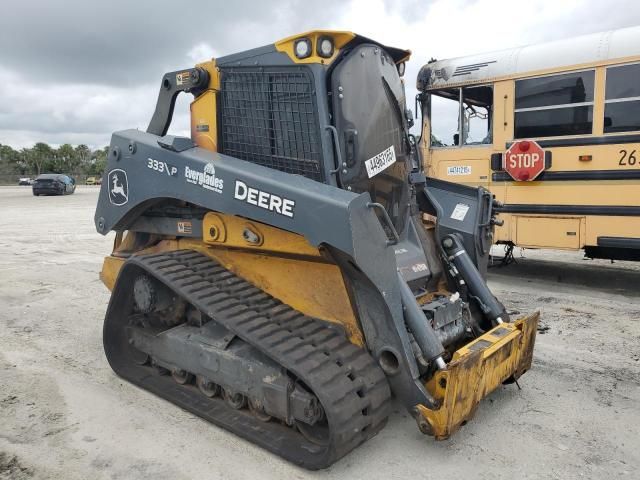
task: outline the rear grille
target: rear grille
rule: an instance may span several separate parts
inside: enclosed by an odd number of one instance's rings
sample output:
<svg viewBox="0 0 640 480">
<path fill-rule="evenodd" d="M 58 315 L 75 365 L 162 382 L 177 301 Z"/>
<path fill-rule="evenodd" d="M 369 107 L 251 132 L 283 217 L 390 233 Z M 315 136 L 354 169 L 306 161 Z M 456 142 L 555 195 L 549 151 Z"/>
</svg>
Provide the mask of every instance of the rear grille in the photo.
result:
<svg viewBox="0 0 640 480">
<path fill-rule="evenodd" d="M 257 164 L 289 173 L 301 175 L 319 181 L 324 181 L 324 175 L 313 78 L 305 67 L 274 68 L 221 68 L 221 152 Z"/>
</svg>

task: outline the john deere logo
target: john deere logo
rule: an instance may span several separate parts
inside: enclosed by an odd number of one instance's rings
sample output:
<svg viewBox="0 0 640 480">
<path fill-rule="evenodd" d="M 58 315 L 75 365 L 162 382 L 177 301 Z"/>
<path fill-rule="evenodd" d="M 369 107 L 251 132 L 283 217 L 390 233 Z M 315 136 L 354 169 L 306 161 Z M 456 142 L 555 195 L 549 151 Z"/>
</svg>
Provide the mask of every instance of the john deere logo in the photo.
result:
<svg viewBox="0 0 640 480">
<path fill-rule="evenodd" d="M 127 175 L 125 171 L 121 169 L 114 169 L 109 172 L 108 177 L 109 185 L 108 189 L 109 193 L 109 199 L 112 204 L 118 206 L 125 205 L 128 201 L 128 184 Z"/>
</svg>

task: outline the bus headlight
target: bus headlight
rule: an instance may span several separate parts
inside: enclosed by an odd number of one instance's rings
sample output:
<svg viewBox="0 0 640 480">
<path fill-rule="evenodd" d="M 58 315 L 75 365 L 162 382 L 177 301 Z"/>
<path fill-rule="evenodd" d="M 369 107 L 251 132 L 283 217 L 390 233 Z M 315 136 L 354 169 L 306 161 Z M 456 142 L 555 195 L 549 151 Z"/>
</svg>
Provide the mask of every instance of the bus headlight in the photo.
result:
<svg viewBox="0 0 640 480">
<path fill-rule="evenodd" d="M 311 44 L 310 39 L 304 38 L 296 41 L 294 45 L 294 51 L 297 58 L 302 59 L 309 57 L 311 54 Z"/>
<path fill-rule="evenodd" d="M 403 77 L 405 72 L 405 68 L 406 66 L 405 62 L 402 62 L 397 65 L 397 67 L 398 73 L 400 77 Z"/>
<path fill-rule="evenodd" d="M 326 36 L 322 36 L 318 38 L 316 50 L 318 55 L 324 58 L 329 58 L 333 55 L 334 51 L 334 47 L 333 38 Z"/>
</svg>

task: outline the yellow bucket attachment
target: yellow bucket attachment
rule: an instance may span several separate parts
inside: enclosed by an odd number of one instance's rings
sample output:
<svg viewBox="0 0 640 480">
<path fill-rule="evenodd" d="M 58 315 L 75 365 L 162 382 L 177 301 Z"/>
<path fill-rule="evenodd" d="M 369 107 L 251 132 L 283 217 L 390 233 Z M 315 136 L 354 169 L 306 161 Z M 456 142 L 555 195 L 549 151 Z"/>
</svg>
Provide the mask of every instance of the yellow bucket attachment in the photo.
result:
<svg viewBox="0 0 640 480">
<path fill-rule="evenodd" d="M 436 439 L 446 439 L 462 425 L 472 418 L 481 399 L 490 393 L 508 379 L 516 379 L 529 369 L 532 361 L 533 350 L 539 317 L 539 311 L 513 322 L 500 324 L 455 352 L 452 359 L 448 364 L 446 370 L 438 371 L 427 384 L 426 388 L 441 405 L 437 410 L 430 409 L 423 405 L 417 405 L 419 416 L 418 421 L 421 431 L 434 435 Z"/>
</svg>

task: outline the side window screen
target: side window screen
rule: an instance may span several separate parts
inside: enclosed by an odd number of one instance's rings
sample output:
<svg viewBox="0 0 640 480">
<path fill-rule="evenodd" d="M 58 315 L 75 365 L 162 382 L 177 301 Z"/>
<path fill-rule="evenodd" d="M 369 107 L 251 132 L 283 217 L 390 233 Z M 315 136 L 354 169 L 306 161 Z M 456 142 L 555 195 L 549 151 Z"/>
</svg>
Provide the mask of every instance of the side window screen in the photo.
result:
<svg viewBox="0 0 640 480">
<path fill-rule="evenodd" d="M 610 133 L 623 132 L 640 130 L 640 64 L 634 64 L 607 68 L 606 74 L 605 104 L 604 125 L 604 133 Z"/>
<path fill-rule="evenodd" d="M 522 138 L 592 134 L 593 117 L 594 71 L 586 71 L 521 80 L 515 82 L 515 123 L 514 138 Z"/>
<path fill-rule="evenodd" d="M 463 132 L 463 145 L 484 145 L 492 143 L 492 116 L 493 90 L 491 86 L 481 86 L 463 88 L 464 119 Z"/>
<path fill-rule="evenodd" d="M 452 89 L 435 92 L 431 95 L 431 113 L 430 117 L 431 123 L 431 147 L 440 147 L 455 146 L 459 144 L 459 136 L 458 132 L 460 108 L 459 107 L 459 89 Z"/>
</svg>

